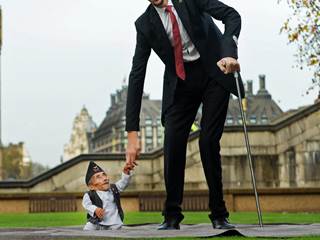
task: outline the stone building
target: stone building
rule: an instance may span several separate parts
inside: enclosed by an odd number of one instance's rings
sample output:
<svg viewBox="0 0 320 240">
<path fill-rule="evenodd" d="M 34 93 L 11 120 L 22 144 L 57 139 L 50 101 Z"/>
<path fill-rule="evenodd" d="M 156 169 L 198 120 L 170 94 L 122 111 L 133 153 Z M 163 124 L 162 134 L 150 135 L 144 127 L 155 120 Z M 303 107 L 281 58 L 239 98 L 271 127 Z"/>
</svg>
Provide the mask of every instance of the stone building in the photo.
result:
<svg viewBox="0 0 320 240">
<path fill-rule="evenodd" d="M 271 123 L 275 119 L 283 114 L 283 112 L 276 102 L 273 100 L 271 95 L 266 88 L 266 84 L 265 75 L 259 75 L 259 90 L 255 95 L 253 92 L 253 84 L 252 80 L 247 81 L 246 86 L 246 98 L 242 100 L 245 113 L 248 126 L 249 125 L 267 125 Z M 242 123 L 241 113 L 240 113 L 238 100 L 231 96 L 229 103 L 228 111 L 226 119 L 226 126 L 235 125 L 241 125 Z"/>
<path fill-rule="evenodd" d="M 320 197 L 320 99 L 313 104 L 289 111 L 265 125 L 248 125 L 248 130 L 261 207 L 262 211 L 268 212 L 272 211 L 311 212 L 320 211 L 319 205 Z M 88 190 L 84 180 L 89 161 L 94 161 L 106 170 L 112 182 L 119 179 L 125 160 L 125 153 L 106 153 L 102 154 L 83 154 L 59 165 L 38 176 L 26 181 L 0 181 L 0 212 L 11 212 L 83 211 L 81 204 L 83 193 Z M 230 211 L 255 211 L 255 205 L 242 126 L 238 125 L 226 126 L 221 141 L 221 149 L 224 193 L 227 206 Z M 164 199 L 164 180 L 163 149 L 159 148 L 140 155 L 131 183 L 122 195 L 122 203 L 125 211 L 162 211 Z M 200 156 L 198 144 L 200 131 L 196 131 L 190 134 L 187 149 L 187 160 L 185 170 L 185 180 L 184 209 L 195 211 L 208 211 L 208 192 Z"/>
<path fill-rule="evenodd" d="M 266 125 L 248 125 L 248 131 L 258 188 L 320 188 L 320 100 L 315 103 L 290 111 Z M 61 164 L 37 177 L 26 182 L 12 182 L 0 183 L 0 192 L 72 192 L 76 189 L 83 192 L 87 189 L 84 178 L 89 160 L 95 161 L 107 171 L 112 181 L 118 180 L 125 161 L 125 153 L 106 153 L 104 154 L 87 154 L 81 155 L 67 162 Z M 226 126 L 221 141 L 221 147 L 223 182 L 225 189 L 251 189 L 251 181 L 242 126 Z M 163 149 L 159 148 L 147 153 L 142 153 L 138 160 L 139 166 L 136 167 L 134 176 L 127 191 L 164 191 L 164 180 Z M 207 186 L 202 166 L 198 144 L 200 131 L 196 131 L 190 134 L 186 153 L 187 159 L 185 171 L 185 190 L 206 190 Z"/>
<path fill-rule="evenodd" d="M 117 90 L 116 94 L 111 94 L 111 105 L 107 112 L 106 117 L 96 131 L 92 140 L 92 153 L 121 152 L 125 152 L 127 145 L 127 133 L 125 130 L 125 113 L 127 93 L 127 86 L 123 84 L 122 89 Z M 260 87 L 256 94 L 253 94 L 252 81 L 247 81 L 247 96 L 243 103 L 248 124 L 255 125 L 267 125 L 274 119 L 282 115 L 284 113 L 272 98 L 265 86 L 265 75 L 259 75 Z M 138 132 L 141 143 L 141 152 L 148 152 L 160 147 L 163 145 L 163 127 L 161 124 L 161 100 L 151 100 L 149 96 L 144 93 L 142 99 L 140 118 L 140 132 Z M 240 125 L 242 122 L 237 99 L 231 96 L 226 121 L 226 126 Z M 201 114 L 202 106 L 201 105 L 190 132 L 196 131 L 200 129 Z"/>
<path fill-rule="evenodd" d="M 106 153 L 110 152 L 114 153 L 121 152 L 125 152 L 127 144 L 127 133 L 125 130 L 125 114 L 127 94 L 127 86 L 123 85 L 121 90 L 117 90 L 116 94 L 111 94 L 111 105 L 106 114 L 105 118 L 96 131 L 92 139 L 93 153 Z M 141 152 L 147 152 L 162 146 L 163 138 L 163 128 L 161 124 L 161 100 L 151 100 L 148 94 L 143 93 L 140 117 L 140 129 L 139 136 L 141 143 Z"/>
<path fill-rule="evenodd" d="M 30 156 L 28 152 L 24 143 L 20 142 L 21 143 L 15 144 L 10 143 L 8 146 L 1 146 L 0 149 L 0 180 L 13 179 L 25 179 L 30 177 L 31 175 L 31 166 L 30 168 L 31 161 Z"/>
<path fill-rule="evenodd" d="M 92 136 L 96 129 L 96 125 L 85 106 L 84 106 L 80 112 L 75 118 L 73 124 L 73 126 L 69 143 L 64 146 L 63 160 L 66 161 L 79 155 L 82 154 L 91 152 L 90 139 Z"/>
</svg>

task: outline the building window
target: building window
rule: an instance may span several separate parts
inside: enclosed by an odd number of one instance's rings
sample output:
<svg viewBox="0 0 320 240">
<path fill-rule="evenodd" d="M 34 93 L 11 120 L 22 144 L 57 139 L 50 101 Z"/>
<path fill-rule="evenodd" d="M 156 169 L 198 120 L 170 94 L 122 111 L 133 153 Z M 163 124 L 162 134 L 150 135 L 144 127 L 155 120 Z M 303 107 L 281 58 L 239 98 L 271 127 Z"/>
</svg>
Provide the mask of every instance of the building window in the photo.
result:
<svg viewBox="0 0 320 240">
<path fill-rule="evenodd" d="M 148 117 L 145 119 L 145 124 L 146 126 L 151 125 L 152 125 L 152 118 Z"/>
<path fill-rule="evenodd" d="M 152 126 L 146 126 L 145 131 L 146 129 L 146 137 L 150 137 L 153 136 L 153 132 L 151 131 L 153 131 Z"/>
<path fill-rule="evenodd" d="M 268 118 L 265 114 L 261 116 L 261 123 L 263 124 L 267 124 L 268 122 Z"/>
<path fill-rule="evenodd" d="M 161 137 L 162 137 L 163 131 L 161 127 L 158 127 L 157 130 L 157 134 L 158 138 Z"/>
<path fill-rule="evenodd" d="M 256 124 L 257 122 L 257 120 L 256 115 L 251 115 L 250 118 L 250 123 L 252 124 Z"/>
<path fill-rule="evenodd" d="M 227 117 L 226 121 L 227 125 L 232 125 L 233 123 L 233 117 L 231 115 L 227 115 Z"/>
<path fill-rule="evenodd" d="M 163 125 L 161 124 L 161 120 L 158 116 L 157 121 L 157 125 L 159 126 Z"/>
<path fill-rule="evenodd" d="M 153 143 L 151 142 L 153 142 L 151 138 L 149 139 L 150 138 L 146 139 L 145 149 L 148 153 L 148 151 L 152 151 L 153 149 Z"/>
<path fill-rule="evenodd" d="M 320 151 L 312 151 L 314 152 L 310 152 L 312 161 L 312 164 L 315 166 L 320 164 Z"/>
</svg>

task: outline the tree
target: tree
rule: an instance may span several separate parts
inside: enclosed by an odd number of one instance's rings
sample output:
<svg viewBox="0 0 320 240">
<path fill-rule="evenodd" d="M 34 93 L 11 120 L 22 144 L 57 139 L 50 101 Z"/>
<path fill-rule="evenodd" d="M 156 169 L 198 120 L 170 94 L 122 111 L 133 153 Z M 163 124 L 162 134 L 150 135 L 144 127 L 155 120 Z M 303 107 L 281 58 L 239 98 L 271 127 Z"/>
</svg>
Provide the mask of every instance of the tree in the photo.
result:
<svg viewBox="0 0 320 240">
<path fill-rule="evenodd" d="M 20 179 L 21 172 L 22 154 L 21 145 L 14 145 L 12 144 L 7 147 L 2 147 L 1 150 L 2 158 L 3 164 L 2 162 L 3 174 L 3 179 L 7 180 Z"/>
<path fill-rule="evenodd" d="M 23 160 L 24 156 L 23 151 L 23 143 L 17 144 L 10 144 L 6 147 L 0 147 L 0 152 L 2 160 L 2 174 L 3 174 L 2 178 L 5 180 L 14 180 L 29 179 L 34 177 L 44 172 L 49 170 L 49 167 L 36 162 L 24 162 Z"/>
<path fill-rule="evenodd" d="M 31 178 L 35 177 L 44 172 L 49 170 L 49 166 L 45 166 L 40 163 L 36 162 L 31 162 L 31 176 L 30 176 Z"/>
<path fill-rule="evenodd" d="M 291 16 L 287 19 L 281 28 L 280 32 L 282 33 L 285 32 L 288 36 L 289 43 L 293 43 L 297 45 L 297 52 L 295 55 L 297 59 L 297 63 L 296 67 L 303 69 L 305 66 L 313 72 L 312 85 L 308 88 L 307 93 L 311 90 L 318 86 L 320 87 L 320 0 L 286 0 L 288 5 L 293 11 Z M 278 0 L 279 2 L 284 0 Z"/>
</svg>

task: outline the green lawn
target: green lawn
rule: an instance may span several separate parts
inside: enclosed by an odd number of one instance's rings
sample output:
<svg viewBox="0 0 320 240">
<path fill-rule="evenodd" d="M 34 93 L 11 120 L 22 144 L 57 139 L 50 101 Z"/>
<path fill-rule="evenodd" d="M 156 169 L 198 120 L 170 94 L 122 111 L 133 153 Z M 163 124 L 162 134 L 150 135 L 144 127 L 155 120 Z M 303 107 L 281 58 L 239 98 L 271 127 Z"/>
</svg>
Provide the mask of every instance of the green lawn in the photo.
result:
<svg viewBox="0 0 320 240">
<path fill-rule="evenodd" d="M 68 226 L 83 225 L 86 221 L 85 217 L 86 217 L 85 213 L 77 212 L 70 213 L 48 213 L 26 214 L 0 214 L 0 227 L 4 228 L 13 227 L 41 227 L 64 226 Z M 320 213 L 263 213 L 263 220 L 265 224 L 276 223 L 297 223 L 301 224 L 316 223 L 320 223 Z M 125 224 L 157 223 L 162 222 L 162 215 L 158 212 L 127 212 L 125 219 Z M 231 213 L 230 220 L 232 223 L 247 224 L 257 224 L 257 216 L 255 212 L 243 212 L 239 213 Z M 184 212 L 185 218 L 183 223 L 188 224 L 205 223 L 209 223 L 208 213 L 202 212 Z M 320 236 L 313 236 L 315 237 L 292 238 L 287 239 L 293 240 L 297 239 L 302 240 L 306 239 L 315 240 L 320 240 Z M 219 240 L 229 239 L 234 240 L 245 239 L 240 237 L 229 237 L 227 238 L 219 238 Z M 276 238 L 258 238 L 262 240 L 269 239 L 278 239 Z M 193 239 L 191 238 L 173 238 L 176 239 Z M 285 237 L 280 239 L 286 239 Z M 78 239 L 82 240 L 82 238 Z"/>
<path fill-rule="evenodd" d="M 79 212 L 71 212 L 69 213 L 45 213 L 23 214 L 0 214 L 0 227 L 38 227 L 61 226 L 68 226 L 81 225 L 85 223 L 86 219 L 85 213 Z M 263 220 L 265 224 L 272 223 L 320 223 L 320 213 L 263 213 Z M 158 212 L 127 212 L 125 218 L 125 224 L 157 223 L 162 222 L 162 215 Z M 232 223 L 253 224 L 258 224 L 257 216 L 255 212 L 238 212 L 230 214 L 230 220 Z M 202 212 L 184 212 L 185 218 L 183 223 L 188 224 L 205 223 L 209 223 L 208 213 Z"/>
</svg>

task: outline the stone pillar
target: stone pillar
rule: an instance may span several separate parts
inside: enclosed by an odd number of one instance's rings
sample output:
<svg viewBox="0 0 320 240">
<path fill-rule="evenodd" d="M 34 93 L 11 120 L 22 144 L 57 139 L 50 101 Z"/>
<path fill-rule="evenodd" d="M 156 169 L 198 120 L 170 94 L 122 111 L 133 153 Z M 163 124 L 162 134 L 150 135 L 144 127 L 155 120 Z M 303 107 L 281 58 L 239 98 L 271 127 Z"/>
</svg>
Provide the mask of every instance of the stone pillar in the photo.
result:
<svg viewBox="0 0 320 240">
<path fill-rule="evenodd" d="M 296 177 L 297 187 L 304 187 L 305 185 L 305 152 L 303 147 L 301 143 L 298 147 L 298 148 L 296 151 Z"/>
<path fill-rule="evenodd" d="M 279 187 L 289 187 L 289 178 L 287 164 L 286 158 L 286 154 L 284 153 L 280 153 L 278 157 L 279 165 L 278 164 L 279 172 L 279 178 L 280 184 L 279 182 Z"/>
<path fill-rule="evenodd" d="M 289 182 L 289 186 L 292 187 L 296 187 L 297 183 L 296 174 L 296 154 L 294 148 L 291 148 L 286 154 L 288 162 L 288 168 Z"/>
<path fill-rule="evenodd" d="M 231 177 L 234 173 L 231 174 L 230 172 L 232 171 L 231 161 L 230 157 L 223 157 L 222 155 L 221 159 L 222 175 L 223 186 L 225 189 L 232 188 L 231 183 L 232 182 Z"/>
<path fill-rule="evenodd" d="M 140 134 L 141 150 L 142 153 L 145 152 L 145 148 L 146 150 L 145 145 L 145 126 L 141 126 L 141 131 L 139 132 Z"/>
<path fill-rule="evenodd" d="M 157 142 L 158 138 L 157 129 L 157 125 L 153 125 L 152 128 L 153 132 L 152 136 L 153 142 L 153 149 L 157 148 L 157 144 L 158 140 Z"/>
</svg>

